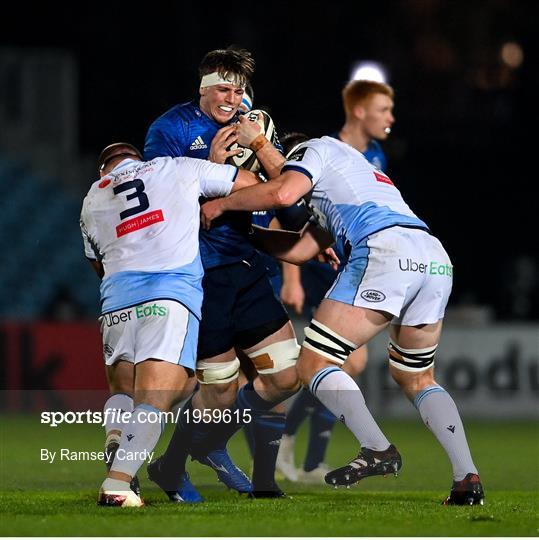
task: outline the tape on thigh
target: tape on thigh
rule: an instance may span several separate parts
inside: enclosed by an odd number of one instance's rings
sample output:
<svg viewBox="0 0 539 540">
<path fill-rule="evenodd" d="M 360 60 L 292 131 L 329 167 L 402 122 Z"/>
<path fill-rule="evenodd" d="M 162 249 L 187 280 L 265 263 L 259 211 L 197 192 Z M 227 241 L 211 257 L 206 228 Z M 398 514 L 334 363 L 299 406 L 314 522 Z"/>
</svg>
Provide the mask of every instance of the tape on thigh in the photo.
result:
<svg viewBox="0 0 539 540">
<path fill-rule="evenodd" d="M 240 363 L 237 357 L 233 360 L 228 362 L 216 363 L 201 361 L 197 362 L 196 374 L 198 381 L 202 384 L 223 384 L 228 383 L 238 378 Z"/>
<path fill-rule="evenodd" d="M 434 365 L 434 356 L 437 349 L 437 344 L 433 346 L 421 349 L 405 349 L 396 345 L 391 339 L 388 344 L 389 364 L 400 370 L 410 372 L 418 372 L 425 371 Z"/>
<path fill-rule="evenodd" d="M 305 339 L 302 346 L 311 350 L 333 362 L 339 365 L 343 364 L 351 353 L 358 348 L 358 346 L 330 329 L 313 318 L 309 326 L 304 329 L 305 335 Z"/>
<path fill-rule="evenodd" d="M 300 348 L 295 338 L 294 338 L 271 344 L 248 354 L 259 374 L 271 374 L 279 372 L 291 366 L 295 365 L 298 357 Z"/>
</svg>

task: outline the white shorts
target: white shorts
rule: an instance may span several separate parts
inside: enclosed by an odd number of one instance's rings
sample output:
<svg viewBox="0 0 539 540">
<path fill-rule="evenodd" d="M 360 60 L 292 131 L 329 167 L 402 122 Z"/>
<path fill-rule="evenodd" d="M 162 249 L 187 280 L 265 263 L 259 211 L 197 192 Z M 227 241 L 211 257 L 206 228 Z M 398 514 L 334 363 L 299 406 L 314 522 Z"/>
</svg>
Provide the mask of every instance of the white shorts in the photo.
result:
<svg viewBox="0 0 539 540">
<path fill-rule="evenodd" d="M 401 227 L 393 227 L 374 234 L 352 249 L 349 260 L 326 295 L 326 298 L 361 307 L 388 312 L 394 316 L 392 324 L 415 326 L 415 325 L 434 323 L 443 318 L 451 290 L 453 269 L 450 259 L 440 242 L 426 231 Z"/>
<path fill-rule="evenodd" d="M 124 360 L 135 364 L 151 358 L 181 365 L 194 371 L 196 365 L 196 361 L 199 321 L 187 308 L 177 301 L 169 300 L 155 300 L 131 307 L 108 313 L 100 317 L 104 359 L 107 365 L 111 365 L 120 360 Z"/>
</svg>

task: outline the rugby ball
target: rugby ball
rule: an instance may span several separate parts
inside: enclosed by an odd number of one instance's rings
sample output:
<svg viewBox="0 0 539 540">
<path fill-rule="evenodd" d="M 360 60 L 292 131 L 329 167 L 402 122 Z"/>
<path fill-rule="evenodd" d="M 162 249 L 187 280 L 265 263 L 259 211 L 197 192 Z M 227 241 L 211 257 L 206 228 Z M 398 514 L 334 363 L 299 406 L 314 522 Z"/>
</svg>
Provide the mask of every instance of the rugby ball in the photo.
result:
<svg viewBox="0 0 539 540">
<path fill-rule="evenodd" d="M 228 158 L 227 163 L 231 164 L 237 167 L 251 171 L 256 173 L 260 171 L 261 167 L 260 163 L 257 158 L 255 152 L 248 148 L 246 148 L 235 143 L 229 148 L 232 150 L 239 148 L 243 151 L 239 154 Z M 257 123 L 260 127 L 261 131 L 269 141 L 273 144 L 277 142 L 277 138 L 274 123 L 268 113 L 262 110 L 254 109 L 245 114 L 249 120 Z"/>
</svg>

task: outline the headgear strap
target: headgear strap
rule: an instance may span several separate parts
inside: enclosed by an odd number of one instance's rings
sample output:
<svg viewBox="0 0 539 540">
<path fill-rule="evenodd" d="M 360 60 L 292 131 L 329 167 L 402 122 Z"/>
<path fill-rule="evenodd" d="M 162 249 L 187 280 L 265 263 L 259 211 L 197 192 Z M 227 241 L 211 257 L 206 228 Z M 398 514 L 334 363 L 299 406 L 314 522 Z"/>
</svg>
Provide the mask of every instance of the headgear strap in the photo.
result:
<svg viewBox="0 0 539 540">
<path fill-rule="evenodd" d="M 220 74 L 217 72 L 212 72 L 212 73 L 202 76 L 200 86 L 201 88 L 223 84 L 231 84 L 244 89 L 245 87 L 245 82 L 241 80 L 240 76 L 234 73 L 228 72 L 229 73 Z"/>
</svg>

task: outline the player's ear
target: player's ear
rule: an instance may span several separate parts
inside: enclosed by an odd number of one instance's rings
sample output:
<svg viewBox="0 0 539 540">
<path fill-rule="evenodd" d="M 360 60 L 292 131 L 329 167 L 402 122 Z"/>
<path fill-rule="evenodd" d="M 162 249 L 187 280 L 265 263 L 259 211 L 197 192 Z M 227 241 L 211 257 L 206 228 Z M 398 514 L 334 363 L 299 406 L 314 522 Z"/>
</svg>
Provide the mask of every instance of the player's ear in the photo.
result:
<svg viewBox="0 0 539 540">
<path fill-rule="evenodd" d="M 207 92 L 207 87 L 201 87 L 200 89 L 199 87 L 199 92 L 200 96 L 205 96 Z"/>
<path fill-rule="evenodd" d="M 353 117 L 359 120 L 364 120 L 366 112 L 365 107 L 361 104 L 357 104 L 353 109 Z"/>
</svg>

